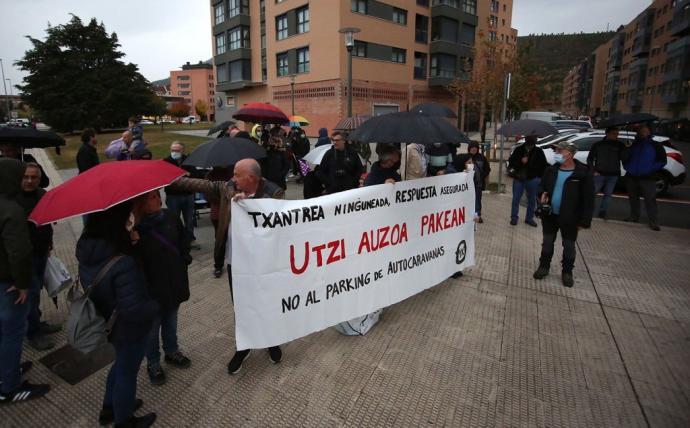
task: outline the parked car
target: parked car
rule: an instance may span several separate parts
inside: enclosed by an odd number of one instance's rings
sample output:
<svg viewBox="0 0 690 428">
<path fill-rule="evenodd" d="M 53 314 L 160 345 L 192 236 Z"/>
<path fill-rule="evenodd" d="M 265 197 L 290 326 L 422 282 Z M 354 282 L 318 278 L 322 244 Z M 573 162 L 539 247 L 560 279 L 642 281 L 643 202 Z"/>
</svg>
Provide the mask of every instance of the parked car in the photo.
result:
<svg viewBox="0 0 690 428">
<path fill-rule="evenodd" d="M 144 119 L 139 122 L 139 124 L 144 125 L 152 125 L 155 123 L 152 121 Z"/>
<path fill-rule="evenodd" d="M 159 123 L 164 124 L 175 124 L 176 122 L 172 120 L 166 119 L 163 119 L 159 120 Z"/>
<path fill-rule="evenodd" d="M 558 113 L 550 112 L 528 111 L 521 113 L 520 118 L 521 120 L 528 119 L 538 120 L 548 122 L 553 122 L 562 118 Z"/>
<path fill-rule="evenodd" d="M 193 124 L 196 123 L 196 117 L 194 116 L 188 116 L 181 119 L 182 124 L 183 123 Z"/>
<path fill-rule="evenodd" d="M 686 168 L 684 164 L 682 153 L 674 148 L 668 137 L 654 136 L 654 140 L 663 143 L 667 158 L 667 162 L 662 171 L 659 172 L 656 178 L 656 185 L 657 195 L 664 195 L 672 185 L 678 185 L 684 182 L 686 177 Z M 596 131 L 581 132 L 570 136 L 565 140 L 574 143 L 578 148 L 575 158 L 585 164 L 590 149 L 595 142 L 602 140 L 605 134 L 604 130 L 594 130 Z M 554 155 L 553 146 L 556 144 L 552 141 L 545 143 L 538 143 L 538 146 L 542 148 L 549 164 L 554 164 Z M 627 131 L 619 131 L 619 140 L 624 141 L 633 141 L 636 133 Z M 625 176 L 625 170 L 621 164 L 621 176 Z"/>
<path fill-rule="evenodd" d="M 682 118 L 680 119 L 662 119 L 655 123 L 654 129 L 655 134 L 663 135 L 675 140 L 684 141 L 690 141 L 690 120 L 686 118 Z"/>
<path fill-rule="evenodd" d="M 567 120 L 557 120 L 552 123 L 557 127 L 565 126 L 567 127 L 585 129 L 589 129 L 593 128 L 591 121 L 577 120 L 569 119 Z"/>
</svg>

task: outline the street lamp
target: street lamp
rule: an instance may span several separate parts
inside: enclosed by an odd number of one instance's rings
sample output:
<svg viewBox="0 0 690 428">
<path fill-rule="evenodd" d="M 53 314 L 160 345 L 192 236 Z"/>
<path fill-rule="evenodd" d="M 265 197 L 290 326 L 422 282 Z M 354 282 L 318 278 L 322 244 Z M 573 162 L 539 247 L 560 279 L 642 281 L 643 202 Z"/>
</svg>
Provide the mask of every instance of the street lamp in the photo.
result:
<svg viewBox="0 0 690 428">
<path fill-rule="evenodd" d="M 291 91 L 291 111 L 292 111 L 291 115 L 294 116 L 295 114 L 295 74 L 292 74 L 288 77 L 290 77 Z"/>
<path fill-rule="evenodd" d="M 0 57 L 0 70 L 2 75 L 3 83 L 4 90 L 7 108 L 7 116 L 9 119 L 10 115 L 10 109 L 11 111 L 10 104 L 10 100 L 7 93 L 7 90 L 5 82 L 4 69 L 2 60 Z"/>
<path fill-rule="evenodd" d="M 352 63 L 353 53 L 352 53 L 355 42 L 354 39 L 354 34 L 355 34 L 361 31 L 359 28 L 351 27 L 347 27 L 339 30 L 339 34 L 340 33 L 345 35 L 345 43 L 348 54 L 348 81 L 347 85 L 348 101 L 348 117 L 352 117 Z"/>
</svg>

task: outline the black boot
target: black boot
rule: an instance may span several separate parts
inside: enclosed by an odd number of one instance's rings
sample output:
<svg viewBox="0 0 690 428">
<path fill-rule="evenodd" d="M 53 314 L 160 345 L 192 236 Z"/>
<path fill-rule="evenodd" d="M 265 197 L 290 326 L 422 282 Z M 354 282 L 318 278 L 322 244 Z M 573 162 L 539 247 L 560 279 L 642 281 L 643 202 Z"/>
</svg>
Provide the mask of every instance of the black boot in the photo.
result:
<svg viewBox="0 0 690 428">
<path fill-rule="evenodd" d="M 116 428 L 147 428 L 153 425 L 157 417 L 156 413 L 150 413 L 141 417 L 137 417 L 133 416 L 126 422 L 122 424 L 115 425 Z"/>
</svg>

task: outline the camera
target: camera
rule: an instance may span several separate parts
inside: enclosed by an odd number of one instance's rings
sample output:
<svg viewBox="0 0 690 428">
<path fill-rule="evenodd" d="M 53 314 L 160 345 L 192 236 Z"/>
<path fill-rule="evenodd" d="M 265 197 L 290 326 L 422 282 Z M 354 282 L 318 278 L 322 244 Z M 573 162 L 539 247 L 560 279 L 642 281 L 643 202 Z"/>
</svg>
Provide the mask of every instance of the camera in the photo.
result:
<svg viewBox="0 0 690 428">
<path fill-rule="evenodd" d="M 539 203 L 535 211 L 535 215 L 540 218 L 542 218 L 548 216 L 552 214 L 552 207 L 550 204 L 546 203 Z"/>
</svg>

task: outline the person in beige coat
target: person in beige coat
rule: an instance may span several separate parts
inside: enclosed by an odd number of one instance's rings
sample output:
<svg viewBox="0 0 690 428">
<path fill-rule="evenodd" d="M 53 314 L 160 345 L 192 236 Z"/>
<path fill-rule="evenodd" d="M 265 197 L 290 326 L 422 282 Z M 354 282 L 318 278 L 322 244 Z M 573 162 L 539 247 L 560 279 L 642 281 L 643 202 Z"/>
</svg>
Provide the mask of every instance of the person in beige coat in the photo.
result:
<svg viewBox="0 0 690 428">
<path fill-rule="evenodd" d="M 401 169 L 403 180 L 408 180 L 422 178 L 426 177 L 427 167 L 427 162 L 424 145 L 413 143 L 406 145 L 403 166 Z"/>
</svg>

